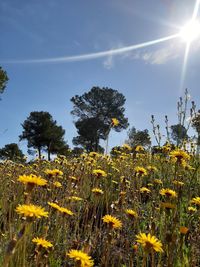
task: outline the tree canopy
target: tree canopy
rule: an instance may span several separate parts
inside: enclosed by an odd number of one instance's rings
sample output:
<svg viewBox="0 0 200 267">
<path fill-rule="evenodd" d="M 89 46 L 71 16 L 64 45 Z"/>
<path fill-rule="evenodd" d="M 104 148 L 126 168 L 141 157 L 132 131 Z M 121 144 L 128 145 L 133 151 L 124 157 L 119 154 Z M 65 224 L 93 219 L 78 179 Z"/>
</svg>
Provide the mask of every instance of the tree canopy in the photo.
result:
<svg viewBox="0 0 200 267">
<path fill-rule="evenodd" d="M 65 148 L 66 146 L 64 139 L 65 130 L 60 126 L 57 126 L 57 123 L 48 112 L 40 111 L 41 112 L 35 111 L 30 113 L 29 117 L 25 120 L 23 124 L 22 123 L 23 130 L 22 134 L 19 136 L 20 140 L 27 139 L 28 143 L 28 147 L 30 148 L 32 147 L 38 150 L 39 156 L 40 158 L 41 156 L 41 151 L 43 150 L 47 151 L 48 155 L 48 159 L 50 160 L 50 154 L 59 153 L 59 151 Z"/>
<path fill-rule="evenodd" d="M 6 85 L 8 81 L 8 77 L 6 71 L 3 70 L 1 66 L 0 67 L 0 94 L 2 94 L 4 92 Z"/>
<path fill-rule="evenodd" d="M 25 156 L 22 151 L 21 151 L 16 143 L 11 143 L 4 146 L 4 147 L 0 149 L 0 159 L 5 160 L 7 159 L 10 160 L 17 162 L 25 162 Z"/>
<path fill-rule="evenodd" d="M 71 114 L 78 118 L 75 122 L 76 127 L 79 135 L 72 140 L 75 145 L 80 145 L 88 151 L 98 151 L 103 149 L 99 144 L 101 140 L 106 140 L 108 132 L 111 124 L 112 118 L 116 118 L 120 123 L 113 129 L 118 132 L 128 127 L 128 120 L 123 113 L 125 112 L 124 105 L 126 100 L 124 95 L 113 89 L 105 87 L 101 88 L 97 87 L 93 87 L 90 91 L 80 96 L 76 95 L 71 100 L 73 104 L 73 109 Z"/>
<path fill-rule="evenodd" d="M 128 135 L 128 140 L 126 141 L 131 147 L 135 147 L 139 145 L 146 147 L 146 146 L 150 146 L 151 144 L 151 139 L 150 137 L 147 129 L 143 130 L 137 130 L 135 129 L 137 128 L 133 127 L 129 130 Z"/>
</svg>

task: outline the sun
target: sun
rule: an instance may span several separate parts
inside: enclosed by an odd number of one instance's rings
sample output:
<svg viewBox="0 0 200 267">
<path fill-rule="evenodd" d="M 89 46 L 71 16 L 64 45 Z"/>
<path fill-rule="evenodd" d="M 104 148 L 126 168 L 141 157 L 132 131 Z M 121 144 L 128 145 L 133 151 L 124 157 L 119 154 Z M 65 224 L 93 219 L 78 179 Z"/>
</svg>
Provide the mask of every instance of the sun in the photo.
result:
<svg viewBox="0 0 200 267">
<path fill-rule="evenodd" d="M 184 42 L 189 43 L 190 43 L 199 37 L 200 37 L 200 22 L 196 20 L 192 20 L 188 22 L 187 22 L 180 31 L 179 35 Z"/>
</svg>

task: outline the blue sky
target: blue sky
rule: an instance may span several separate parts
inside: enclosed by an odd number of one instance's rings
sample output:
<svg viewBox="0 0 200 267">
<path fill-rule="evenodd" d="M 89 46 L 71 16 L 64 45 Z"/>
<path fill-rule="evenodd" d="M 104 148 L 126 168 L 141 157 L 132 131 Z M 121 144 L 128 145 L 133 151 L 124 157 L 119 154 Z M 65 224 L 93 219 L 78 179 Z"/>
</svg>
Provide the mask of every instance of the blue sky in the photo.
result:
<svg viewBox="0 0 200 267">
<path fill-rule="evenodd" d="M 200 60 L 199 56 L 200 48 L 199 39 L 191 44 L 184 81 L 181 85 L 181 75 L 186 44 L 179 38 L 174 39 L 151 46 L 115 55 L 109 55 L 100 58 L 78 61 L 32 62 L 31 60 L 52 59 L 100 52 L 129 46 L 176 34 L 181 26 L 191 18 L 196 1 L 190 0 L 105 0 L 101 1 L 93 0 L 58 0 L 29 0 L 0 0 L 0 7 L 0 64 L 7 72 L 10 80 L 0 102 L 1 123 L 0 128 L 0 147 L 12 142 L 18 143 L 21 148 L 26 152 L 26 142 L 19 142 L 18 136 L 22 133 L 21 123 L 26 119 L 31 111 L 48 111 L 66 131 L 66 139 L 69 145 L 76 132 L 70 112 L 73 108 L 70 100 L 76 93 L 80 95 L 89 90 L 94 86 L 109 87 L 118 90 L 126 96 L 126 115 L 129 119 L 130 126 L 134 126 L 141 130 L 147 128 L 151 131 L 151 114 L 155 115 L 156 120 L 163 126 L 165 114 L 169 116 L 170 124 L 177 123 L 176 108 L 176 103 L 186 87 L 199 108 Z M 127 135 L 125 131 L 119 133 L 112 132 L 110 138 L 110 146 L 122 145 Z"/>
</svg>

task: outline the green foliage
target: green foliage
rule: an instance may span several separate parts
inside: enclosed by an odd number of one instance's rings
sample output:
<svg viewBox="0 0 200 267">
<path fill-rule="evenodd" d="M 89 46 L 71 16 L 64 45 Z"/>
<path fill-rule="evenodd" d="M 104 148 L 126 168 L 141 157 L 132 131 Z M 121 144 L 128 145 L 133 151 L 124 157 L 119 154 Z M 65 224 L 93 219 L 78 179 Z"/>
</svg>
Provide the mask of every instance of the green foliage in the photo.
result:
<svg viewBox="0 0 200 267">
<path fill-rule="evenodd" d="M 151 139 L 150 137 L 147 129 L 143 130 L 137 130 L 135 129 L 137 128 L 133 127 L 129 130 L 128 134 L 128 138 L 127 142 L 131 147 L 135 147 L 139 145 L 146 147 L 151 145 Z"/>
<path fill-rule="evenodd" d="M 84 149 L 79 147 L 74 147 L 71 151 L 70 156 L 74 157 L 78 157 L 79 156 L 83 153 L 84 153 Z"/>
<path fill-rule="evenodd" d="M 61 259 L 57 258 L 56 260 L 53 256 L 54 255 L 50 255 L 49 260 L 49 267 L 58 267 L 62 266 L 62 264 Z"/>
<path fill-rule="evenodd" d="M 52 149 L 51 152 L 51 153 L 56 154 L 58 155 L 56 156 L 60 156 L 61 155 L 66 157 L 70 156 L 71 152 L 70 147 L 69 149 L 68 143 L 67 145 L 64 141 L 64 143 L 60 143 L 60 146 L 57 146 L 57 149 L 53 151 L 53 150 L 52 148 L 56 149 L 55 148 L 55 147 L 50 148 Z"/>
<path fill-rule="evenodd" d="M 6 85 L 8 81 L 8 77 L 6 71 L 3 70 L 1 66 L 0 67 L 0 94 L 2 94 L 4 92 Z"/>
<path fill-rule="evenodd" d="M 4 147 L 0 149 L 0 159 L 5 160 L 7 159 L 10 160 L 17 162 L 23 162 L 21 163 L 25 162 L 25 157 L 22 151 L 21 151 L 16 143 L 10 143 L 12 144 L 8 144 L 4 146 Z"/>
<path fill-rule="evenodd" d="M 101 122 L 101 121 L 95 118 L 87 118 L 89 119 L 78 120 L 75 124 L 76 127 L 79 135 L 78 136 L 73 138 L 73 144 L 76 145 L 80 145 L 86 149 L 86 151 L 102 151 L 103 149 L 99 144 L 100 135 L 99 137 L 98 134 L 98 130 L 100 126 Z"/>
<path fill-rule="evenodd" d="M 45 149 L 48 153 L 48 158 L 50 161 L 50 154 L 53 153 L 58 153 L 67 146 L 64 140 L 64 138 L 65 130 L 60 126 L 55 125 L 57 122 L 53 120 L 52 116 L 47 112 L 42 112 L 44 111 L 39 112 L 35 111 L 37 112 L 31 112 L 28 118 L 26 119 L 22 125 L 23 129 L 22 135 L 19 136 L 20 140 L 27 139 L 28 143 L 28 148 L 32 147 L 38 150 L 39 154 L 39 157 L 41 157 L 41 151 Z"/>
<path fill-rule="evenodd" d="M 177 146 L 181 144 L 184 140 L 188 140 L 187 130 L 184 126 L 180 124 L 175 124 L 177 125 L 173 125 L 169 128 L 171 128 L 171 138 L 175 141 Z"/>
<path fill-rule="evenodd" d="M 124 96 L 116 90 L 109 88 L 105 88 L 93 87 L 89 92 L 85 93 L 81 96 L 75 95 L 71 100 L 74 106 L 71 114 L 77 117 L 79 119 L 75 123 L 78 132 L 78 136 L 73 139 L 73 143 L 76 145 L 80 145 L 88 151 L 100 151 L 101 149 L 99 143 L 101 139 L 105 140 L 111 124 L 111 119 L 115 118 L 119 121 L 119 125 L 114 128 L 117 133 L 128 127 L 128 119 L 124 115 L 124 105 L 126 100 Z"/>
</svg>

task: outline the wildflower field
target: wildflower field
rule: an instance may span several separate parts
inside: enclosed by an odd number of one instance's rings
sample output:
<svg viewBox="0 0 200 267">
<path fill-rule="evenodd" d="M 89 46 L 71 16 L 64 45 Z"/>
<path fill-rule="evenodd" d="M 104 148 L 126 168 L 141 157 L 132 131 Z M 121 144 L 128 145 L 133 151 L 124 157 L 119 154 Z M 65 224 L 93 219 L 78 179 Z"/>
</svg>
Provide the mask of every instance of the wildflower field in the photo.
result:
<svg viewBox="0 0 200 267">
<path fill-rule="evenodd" d="M 141 147 L 137 147 L 133 150 L 128 145 L 124 145 L 114 156 L 103 155 L 93 152 L 76 157 L 68 158 L 61 156 L 50 162 L 43 159 L 24 165 L 8 161 L 1 162 L 0 167 L 1 186 L 0 197 L 0 219 L 1 235 L 0 266 L 18 267 L 23 266 L 47 266 L 51 267 L 70 266 L 80 266 L 84 267 L 95 266 L 161 266 L 200 266 L 200 233 L 199 229 L 200 213 L 200 163 L 199 156 L 195 155 L 192 147 L 189 152 L 183 147 L 179 149 L 174 149 L 168 144 L 153 152 L 146 151 Z"/>
</svg>

